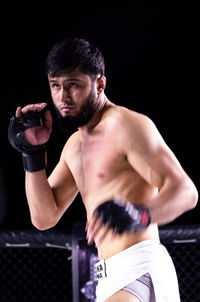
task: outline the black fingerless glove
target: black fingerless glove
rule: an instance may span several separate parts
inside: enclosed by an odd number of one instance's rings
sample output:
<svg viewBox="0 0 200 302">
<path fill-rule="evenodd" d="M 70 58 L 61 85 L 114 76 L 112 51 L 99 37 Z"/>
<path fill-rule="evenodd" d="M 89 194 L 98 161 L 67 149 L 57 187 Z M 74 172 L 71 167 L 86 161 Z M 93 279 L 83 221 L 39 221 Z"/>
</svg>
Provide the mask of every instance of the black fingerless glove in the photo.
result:
<svg viewBox="0 0 200 302">
<path fill-rule="evenodd" d="M 39 171 L 45 168 L 46 162 L 45 154 L 46 148 L 45 144 L 39 145 L 33 145 L 29 143 L 26 139 L 24 134 L 25 130 L 33 127 L 40 126 L 44 126 L 44 114 L 47 108 L 45 108 L 40 112 L 29 111 L 27 114 L 22 114 L 21 118 L 16 118 L 14 115 L 10 120 L 8 131 L 8 138 L 10 143 L 17 151 L 22 153 L 23 158 L 24 168 L 26 171 L 33 172 Z"/>
<path fill-rule="evenodd" d="M 151 221 L 150 214 L 149 210 L 144 207 L 135 207 L 132 203 L 128 202 L 124 202 L 112 200 L 110 200 L 103 203 L 95 209 L 94 214 L 95 215 L 102 220 L 103 224 L 107 224 L 110 228 L 114 229 L 117 233 L 121 234 L 125 232 L 135 232 L 143 230 L 149 225 Z"/>
</svg>

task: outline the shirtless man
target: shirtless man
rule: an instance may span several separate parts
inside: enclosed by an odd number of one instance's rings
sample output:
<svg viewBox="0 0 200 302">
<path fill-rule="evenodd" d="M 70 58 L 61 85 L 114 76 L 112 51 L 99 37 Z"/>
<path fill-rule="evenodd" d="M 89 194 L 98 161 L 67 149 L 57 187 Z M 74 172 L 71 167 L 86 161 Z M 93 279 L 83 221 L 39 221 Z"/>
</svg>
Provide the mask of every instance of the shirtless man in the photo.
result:
<svg viewBox="0 0 200 302">
<path fill-rule="evenodd" d="M 87 213 L 87 237 L 89 245 L 95 240 L 100 261 L 97 267 L 99 279 L 97 290 L 97 301 L 102 302 L 165 301 L 180 302 L 176 274 L 171 259 L 166 250 L 159 242 L 158 225 L 167 224 L 185 212 L 195 207 L 197 202 L 198 196 L 196 188 L 172 152 L 166 144 L 154 124 L 147 116 L 117 105 L 108 100 L 105 94 L 106 80 L 104 73 L 104 60 L 100 51 L 86 40 L 76 38 L 66 40 L 55 45 L 47 57 L 47 72 L 53 103 L 59 119 L 69 127 L 74 126 L 79 129 L 71 135 L 64 147 L 59 161 L 51 175 L 47 178 L 45 167 L 45 144 L 49 139 L 52 128 L 52 116 L 45 103 L 30 104 L 22 108 L 18 106 L 15 117 L 11 119 L 9 129 L 9 139 L 14 148 L 22 152 L 26 174 L 26 193 L 33 225 L 41 231 L 52 227 L 56 224 L 75 198 L 79 191 Z M 43 114 L 45 121 L 41 122 Z"/>
</svg>

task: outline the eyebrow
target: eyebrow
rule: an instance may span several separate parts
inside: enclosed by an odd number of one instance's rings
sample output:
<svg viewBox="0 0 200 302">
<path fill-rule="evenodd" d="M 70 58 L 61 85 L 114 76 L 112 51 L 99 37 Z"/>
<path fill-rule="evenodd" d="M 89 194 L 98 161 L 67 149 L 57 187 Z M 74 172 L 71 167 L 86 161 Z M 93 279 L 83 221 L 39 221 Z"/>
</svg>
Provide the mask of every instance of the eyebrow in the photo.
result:
<svg viewBox="0 0 200 302">
<path fill-rule="evenodd" d="M 79 78 L 68 78 L 70 79 L 65 79 L 63 82 L 63 83 L 73 81 L 77 81 L 78 82 L 83 81 Z M 58 80 L 50 79 L 49 82 L 58 82 Z"/>
</svg>

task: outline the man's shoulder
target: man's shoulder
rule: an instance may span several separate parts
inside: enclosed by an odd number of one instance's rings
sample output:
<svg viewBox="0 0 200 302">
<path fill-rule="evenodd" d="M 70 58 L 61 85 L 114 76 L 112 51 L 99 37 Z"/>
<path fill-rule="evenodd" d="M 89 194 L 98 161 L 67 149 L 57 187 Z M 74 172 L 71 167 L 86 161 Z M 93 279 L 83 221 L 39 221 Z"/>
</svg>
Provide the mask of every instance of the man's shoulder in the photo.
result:
<svg viewBox="0 0 200 302">
<path fill-rule="evenodd" d="M 107 118 L 110 123 L 115 126 L 120 125 L 120 126 L 133 125 L 142 124 L 147 122 L 150 121 L 150 118 L 146 115 L 142 113 L 129 109 L 129 108 L 117 105 L 110 109 L 107 115 Z"/>
<path fill-rule="evenodd" d="M 129 142 L 141 142 L 142 140 L 148 142 L 150 141 L 150 138 L 158 137 L 156 128 L 154 122 L 147 115 L 129 109 L 125 107 L 119 106 L 115 106 L 117 107 L 112 108 L 112 112 L 110 112 L 109 117 L 109 122 L 106 124 L 108 125 L 106 129 L 108 134 L 116 139 L 120 145 L 120 146 L 125 145 Z"/>
</svg>

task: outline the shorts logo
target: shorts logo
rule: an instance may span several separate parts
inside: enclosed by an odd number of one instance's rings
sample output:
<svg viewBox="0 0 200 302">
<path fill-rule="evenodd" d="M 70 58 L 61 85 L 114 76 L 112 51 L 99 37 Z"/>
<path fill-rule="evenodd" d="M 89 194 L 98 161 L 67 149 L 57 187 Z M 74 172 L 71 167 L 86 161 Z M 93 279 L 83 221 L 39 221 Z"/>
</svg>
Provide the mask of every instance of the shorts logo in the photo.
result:
<svg viewBox="0 0 200 302">
<path fill-rule="evenodd" d="M 101 264 L 97 266 L 97 272 L 103 271 L 103 268 Z"/>
<path fill-rule="evenodd" d="M 97 277 L 97 279 L 99 279 L 107 277 L 106 270 L 106 265 L 104 260 L 99 261 L 96 265 Z"/>
</svg>

